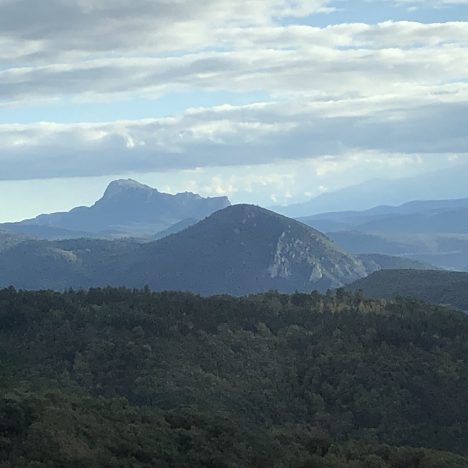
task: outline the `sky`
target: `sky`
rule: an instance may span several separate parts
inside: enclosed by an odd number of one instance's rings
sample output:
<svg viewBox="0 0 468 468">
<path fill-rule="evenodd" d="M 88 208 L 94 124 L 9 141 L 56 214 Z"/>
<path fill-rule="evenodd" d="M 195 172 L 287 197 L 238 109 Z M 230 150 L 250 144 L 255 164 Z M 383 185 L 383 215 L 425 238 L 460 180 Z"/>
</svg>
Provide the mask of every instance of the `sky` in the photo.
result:
<svg viewBox="0 0 468 468">
<path fill-rule="evenodd" d="M 129 177 L 171 193 L 193 191 L 205 196 L 228 195 L 232 201 L 272 205 L 294 203 L 370 179 L 410 176 L 468 163 L 468 0 L 202 0 L 0 0 L 0 221 L 11 221 L 94 203 L 111 180 Z"/>
</svg>

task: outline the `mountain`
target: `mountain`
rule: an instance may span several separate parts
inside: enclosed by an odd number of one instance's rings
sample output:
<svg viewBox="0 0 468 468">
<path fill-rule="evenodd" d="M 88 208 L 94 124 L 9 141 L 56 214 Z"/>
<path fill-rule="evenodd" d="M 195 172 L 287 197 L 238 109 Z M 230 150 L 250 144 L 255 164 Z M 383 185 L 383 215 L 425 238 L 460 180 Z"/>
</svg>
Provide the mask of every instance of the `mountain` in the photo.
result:
<svg viewBox="0 0 468 468">
<path fill-rule="evenodd" d="M 296 217 L 303 217 L 323 212 L 349 210 L 365 210 L 377 205 L 399 205 L 410 200 L 445 199 L 454 199 L 466 196 L 466 182 L 468 174 L 468 165 L 459 165 L 454 167 L 435 172 L 423 173 L 420 176 L 389 180 L 371 180 L 357 185 L 353 185 L 334 192 L 326 193 L 302 203 L 285 206 L 277 206 L 272 209 L 287 216 Z"/>
<path fill-rule="evenodd" d="M 132 286 L 147 284 L 155 290 L 175 289 L 193 291 L 205 294 L 228 293 L 238 295 L 274 289 L 284 291 L 325 289 L 347 283 L 366 275 L 366 269 L 360 260 L 342 251 L 323 234 L 303 224 L 259 207 L 248 205 L 236 205 L 215 213 L 203 221 L 177 234 L 165 238 L 157 242 L 143 245 L 134 264 L 124 275 Z"/>
<path fill-rule="evenodd" d="M 2 227 L 11 231 L 24 232 L 41 237 L 41 229 L 46 230 L 44 238 L 72 238 L 89 236 L 100 237 L 124 237 L 133 236 L 138 237 L 151 236 L 187 218 L 201 219 L 220 209 L 227 207 L 230 203 L 227 197 L 204 198 L 196 194 L 187 192 L 174 195 L 158 192 L 160 191 L 130 179 L 111 182 L 107 188 L 102 198 L 90 207 L 77 207 L 68 212 L 46 214 L 18 223 L 10 223 Z M 59 231 L 54 233 L 51 229 Z"/>
<path fill-rule="evenodd" d="M 398 296 L 411 297 L 431 303 L 436 304 L 449 305 L 468 312 L 468 273 L 458 272 L 436 271 L 398 270 L 383 270 L 378 271 L 363 279 L 361 279 L 348 286 L 348 289 L 355 291 L 362 290 L 366 296 L 374 298 L 386 298 L 390 299 Z"/>
</svg>

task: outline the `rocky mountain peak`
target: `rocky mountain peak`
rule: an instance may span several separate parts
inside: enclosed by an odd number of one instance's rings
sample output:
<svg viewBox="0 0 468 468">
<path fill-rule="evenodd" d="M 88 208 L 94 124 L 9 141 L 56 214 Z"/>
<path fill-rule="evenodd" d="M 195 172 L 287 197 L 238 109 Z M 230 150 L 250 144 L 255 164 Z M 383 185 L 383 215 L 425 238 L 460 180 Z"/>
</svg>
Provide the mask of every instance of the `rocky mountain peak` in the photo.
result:
<svg viewBox="0 0 468 468">
<path fill-rule="evenodd" d="M 146 192 L 150 193 L 154 192 L 158 192 L 156 189 L 140 183 L 132 179 L 120 179 L 111 182 L 108 186 L 104 194 L 103 198 L 108 199 L 112 198 L 119 194 L 138 191 L 139 192 Z"/>
</svg>

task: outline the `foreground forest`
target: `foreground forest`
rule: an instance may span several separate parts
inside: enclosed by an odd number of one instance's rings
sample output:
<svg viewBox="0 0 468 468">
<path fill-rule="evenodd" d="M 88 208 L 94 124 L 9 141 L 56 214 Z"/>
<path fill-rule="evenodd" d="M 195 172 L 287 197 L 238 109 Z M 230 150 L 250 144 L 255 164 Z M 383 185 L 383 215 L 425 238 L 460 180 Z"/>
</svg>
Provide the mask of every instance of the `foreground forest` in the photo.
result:
<svg viewBox="0 0 468 468">
<path fill-rule="evenodd" d="M 240 299 L 226 296 L 206 298 L 180 293 L 152 293 L 148 290 L 106 289 L 60 292 L 23 292 L 9 289 L 0 290 L 0 467 L 284 467 L 423 468 L 468 467 L 468 363 L 468 317 L 461 313 L 409 300 L 364 300 L 360 293 L 308 294 L 281 295 L 274 292 Z"/>
</svg>

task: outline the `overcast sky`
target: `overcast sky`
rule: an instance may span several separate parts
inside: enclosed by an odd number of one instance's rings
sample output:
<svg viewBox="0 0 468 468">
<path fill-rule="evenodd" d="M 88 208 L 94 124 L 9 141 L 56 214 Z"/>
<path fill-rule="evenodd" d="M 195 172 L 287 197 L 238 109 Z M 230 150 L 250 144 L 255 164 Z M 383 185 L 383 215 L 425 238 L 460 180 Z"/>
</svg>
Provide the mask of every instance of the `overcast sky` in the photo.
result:
<svg viewBox="0 0 468 468">
<path fill-rule="evenodd" d="M 234 202 L 255 202 L 266 206 L 303 201 L 318 194 L 376 177 L 399 177 L 468 162 L 468 0 L 11 0 L 0 0 L 0 221 L 13 220 L 93 202 L 112 178 L 131 177 L 171 193 L 188 190 L 207 195 L 229 195 Z"/>
</svg>

